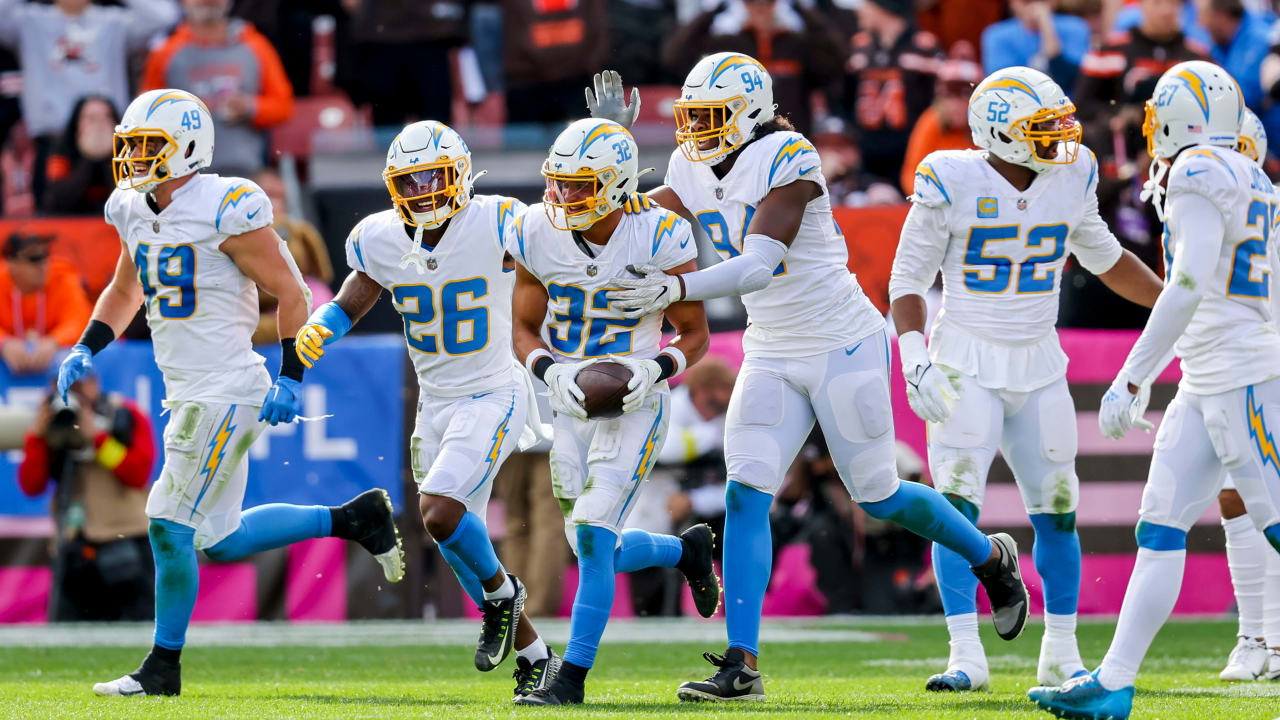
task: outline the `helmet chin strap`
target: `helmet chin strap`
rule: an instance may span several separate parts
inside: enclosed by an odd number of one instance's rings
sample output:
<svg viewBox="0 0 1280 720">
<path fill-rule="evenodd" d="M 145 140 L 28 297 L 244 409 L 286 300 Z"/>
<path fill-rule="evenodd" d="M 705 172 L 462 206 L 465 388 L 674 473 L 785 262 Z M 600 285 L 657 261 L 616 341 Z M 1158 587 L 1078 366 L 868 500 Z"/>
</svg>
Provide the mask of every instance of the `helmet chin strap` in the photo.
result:
<svg viewBox="0 0 1280 720">
<path fill-rule="evenodd" d="M 1171 165 L 1162 163 L 1157 158 L 1153 158 L 1149 170 L 1149 178 L 1144 183 L 1139 197 L 1142 202 L 1151 202 L 1156 212 L 1158 218 L 1163 224 L 1165 221 L 1164 197 L 1165 193 L 1163 181 L 1168 172 Z"/>
<path fill-rule="evenodd" d="M 425 229 L 423 225 L 419 224 L 416 228 L 411 242 L 411 246 L 407 252 L 403 255 L 399 263 L 399 268 L 403 269 L 411 265 L 415 266 L 417 273 L 421 275 L 426 271 L 424 256 L 422 245 L 422 239 Z"/>
</svg>

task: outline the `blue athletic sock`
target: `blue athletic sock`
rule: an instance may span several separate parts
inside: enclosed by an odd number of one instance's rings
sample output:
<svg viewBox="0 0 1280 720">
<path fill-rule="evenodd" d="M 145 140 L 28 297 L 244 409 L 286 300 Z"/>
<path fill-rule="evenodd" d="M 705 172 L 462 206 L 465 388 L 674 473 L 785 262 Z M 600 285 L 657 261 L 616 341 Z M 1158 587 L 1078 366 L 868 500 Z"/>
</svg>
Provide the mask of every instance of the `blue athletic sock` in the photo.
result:
<svg viewBox="0 0 1280 720">
<path fill-rule="evenodd" d="M 619 545 L 614 554 L 614 573 L 631 572 L 642 569 L 654 567 L 674 568 L 682 557 L 683 547 L 680 538 L 670 535 L 652 533 L 638 529 L 626 529 L 621 532 Z"/>
<path fill-rule="evenodd" d="M 773 496 L 735 481 L 729 481 L 726 490 L 726 509 L 723 563 L 726 626 L 730 648 L 737 648 L 756 656 L 763 599 L 770 579 L 772 560 L 772 543 L 769 514 Z"/>
<path fill-rule="evenodd" d="M 1280 553 L 1280 522 L 1269 527 L 1264 530 L 1264 535 L 1276 551 Z"/>
<path fill-rule="evenodd" d="M 576 529 L 578 549 L 579 582 L 572 609 L 570 632 L 570 639 L 566 647 L 564 661 L 588 669 L 593 666 L 599 643 L 610 614 L 614 597 L 615 583 L 614 552 L 619 536 L 607 529 L 588 525 L 578 525 Z"/>
<path fill-rule="evenodd" d="M 155 562 L 155 621 L 154 644 L 166 649 L 179 650 L 184 646 L 186 632 L 196 602 L 199 578 L 193 528 L 167 520 L 152 518 L 149 524 L 148 533 Z"/>
<path fill-rule="evenodd" d="M 1033 549 L 1033 561 L 1042 581 L 1046 613 L 1056 615 L 1072 615 L 1077 612 L 1081 573 L 1081 549 L 1076 527 L 1076 516 L 1075 511 L 1061 514 L 1031 514 L 1030 519 L 1035 532 L 1035 543 Z"/>
<path fill-rule="evenodd" d="M 898 490 L 883 501 L 858 503 L 862 508 L 874 517 L 891 521 L 921 536 L 958 553 L 971 567 L 987 563 L 991 553 L 991 541 L 969 521 L 939 493 L 931 487 L 916 482 L 900 482 Z"/>
<path fill-rule="evenodd" d="M 220 562 L 233 561 L 261 551 L 283 547 L 306 539 L 328 537 L 331 533 L 331 510 L 325 506 L 304 506 L 284 504 L 269 504 L 251 508 L 244 512 L 237 530 L 212 547 L 205 549 L 205 554 L 212 560 Z"/>
<path fill-rule="evenodd" d="M 483 599 L 482 582 L 503 570 L 483 522 L 475 513 L 466 512 L 454 530 L 445 540 L 438 543 L 442 554 L 458 578 L 464 589 L 478 607 L 482 607 Z"/>
<path fill-rule="evenodd" d="M 934 572 L 945 616 L 951 616 L 977 612 L 976 594 L 979 580 L 970 568 L 970 563 L 958 554 L 936 543 L 932 543 L 932 556 Z M 959 511 L 968 521 L 976 526 L 980 510 L 975 504 L 953 495 L 944 495 L 945 499 Z"/>
</svg>

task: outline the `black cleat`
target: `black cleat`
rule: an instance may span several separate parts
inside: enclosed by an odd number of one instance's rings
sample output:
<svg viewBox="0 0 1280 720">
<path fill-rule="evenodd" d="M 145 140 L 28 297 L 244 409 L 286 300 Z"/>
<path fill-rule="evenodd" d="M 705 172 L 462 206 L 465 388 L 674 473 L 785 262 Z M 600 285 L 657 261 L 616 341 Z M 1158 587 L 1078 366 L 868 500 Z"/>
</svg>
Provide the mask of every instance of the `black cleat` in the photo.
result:
<svg viewBox="0 0 1280 720">
<path fill-rule="evenodd" d="M 1001 557 L 992 567 L 982 566 L 971 568 L 985 589 L 992 608 L 994 625 L 1000 638 L 1008 641 L 1017 638 L 1024 629 L 1028 616 L 1028 593 L 1020 574 L 1017 547 L 1012 537 L 1005 533 L 997 533 L 989 536 L 992 543 L 998 547 Z"/>
<path fill-rule="evenodd" d="M 126 697 L 135 696 L 179 696 L 181 691 L 181 662 L 167 662 L 149 655 L 135 672 L 106 683 L 96 683 L 93 687 L 94 693 L 100 696 Z"/>
<path fill-rule="evenodd" d="M 404 577 L 404 556 L 400 534 L 394 520 L 394 509 L 388 494 L 384 489 L 376 488 L 360 494 L 338 508 L 344 522 L 334 522 L 334 536 L 354 541 L 361 545 L 378 561 L 388 581 L 397 582 Z"/>
<path fill-rule="evenodd" d="M 531 663 L 522 657 L 516 657 L 516 669 L 513 674 L 516 684 L 514 695 L 518 697 L 529 695 L 547 688 L 553 682 L 557 675 L 562 663 L 561 659 L 554 650 L 549 648 L 549 657 Z"/>
<path fill-rule="evenodd" d="M 677 696 L 682 701 L 689 702 L 708 701 L 713 702 L 736 701 L 761 701 L 765 699 L 762 677 L 758 670 L 753 670 L 745 665 L 743 652 L 736 648 L 730 648 L 724 656 L 705 652 L 702 657 L 720 669 L 704 681 L 694 681 L 682 683 L 677 690 Z"/>
<path fill-rule="evenodd" d="M 580 685 L 575 686 L 564 680 L 563 676 L 559 676 L 546 687 L 534 691 L 526 695 L 517 695 L 513 700 L 514 704 L 537 706 L 555 706 L 581 704 L 584 702 L 584 688 Z"/>
<path fill-rule="evenodd" d="M 719 607 L 721 588 L 720 581 L 714 571 L 713 558 L 714 535 L 708 524 L 699 524 L 685 530 L 680 536 L 683 549 L 683 554 L 677 568 L 683 573 L 691 590 L 695 605 L 700 615 L 705 618 L 711 617 Z"/>
<path fill-rule="evenodd" d="M 481 632 L 475 655 L 475 665 L 478 670 L 485 672 L 492 670 L 505 660 L 512 650 L 515 638 L 516 627 L 521 616 L 526 598 L 526 589 L 515 575 L 507 574 L 515 589 L 513 596 L 502 600 L 484 601 L 482 609 L 483 615 Z"/>
</svg>

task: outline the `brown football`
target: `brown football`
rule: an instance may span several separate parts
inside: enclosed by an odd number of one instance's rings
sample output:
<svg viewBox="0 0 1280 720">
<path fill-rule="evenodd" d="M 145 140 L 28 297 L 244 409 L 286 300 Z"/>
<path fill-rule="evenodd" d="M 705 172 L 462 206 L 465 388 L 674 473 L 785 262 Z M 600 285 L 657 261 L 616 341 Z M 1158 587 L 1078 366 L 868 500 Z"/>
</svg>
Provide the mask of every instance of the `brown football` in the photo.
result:
<svg viewBox="0 0 1280 720">
<path fill-rule="evenodd" d="M 622 413 L 623 398 L 628 394 L 627 384 L 632 376 L 631 370 L 620 363 L 609 361 L 601 361 L 585 367 L 577 374 L 575 381 L 585 395 L 583 406 L 590 419 L 609 419 L 619 417 Z"/>
</svg>

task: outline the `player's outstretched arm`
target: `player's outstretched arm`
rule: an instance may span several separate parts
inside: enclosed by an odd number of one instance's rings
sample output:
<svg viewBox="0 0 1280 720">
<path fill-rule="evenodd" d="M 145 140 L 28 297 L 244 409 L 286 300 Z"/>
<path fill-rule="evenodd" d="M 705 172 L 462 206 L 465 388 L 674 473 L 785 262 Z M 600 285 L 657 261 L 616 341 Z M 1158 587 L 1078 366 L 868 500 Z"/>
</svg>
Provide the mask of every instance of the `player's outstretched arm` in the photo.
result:
<svg viewBox="0 0 1280 720">
<path fill-rule="evenodd" d="M 264 399 L 258 420 L 272 425 L 291 422 L 301 411 L 300 385 L 305 369 L 296 352 L 295 335 L 305 322 L 309 311 L 310 295 L 299 271 L 283 242 L 270 226 L 227 238 L 219 249 L 234 261 L 239 269 L 263 290 L 278 299 L 277 320 L 282 349 L 281 365 L 277 378 Z"/>
<path fill-rule="evenodd" d="M 682 301 L 673 304 L 665 310 L 665 316 L 677 334 L 666 347 L 679 351 L 684 361 L 672 375 L 678 375 L 687 367 L 696 363 L 705 355 L 709 347 L 709 329 L 702 301 Z M 699 271 L 695 259 L 666 271 L 669 275 L 682 275 Z"/>
<path fill-rule="evenodd" d="M 346 334 L 373 306 L 381 295 L 382 287 L 363 272 L 354 269 L 344 281 L 335 299 L 316 309 L 296 335 L 296 351 L 301 362 L 309 369 L 324 353 L 324 346 L 335 342 Z"/>
<path fill-rule="evenodd" d="M 91 318 L 80 339 L 60 366 L 58 371 L 57 390 L 65 401 L 68 388 L 92 369 L 91 358 L 114 340 L 128 325 L 136 313 L 143 300 L 143 291 L 138 279 L 135 265 L 126 245 L 121 241 L 121 250 L 113 277 L 97 300 Z"/>
<path fill-rule="evenodd" d="M 1098 275 L 1099 279 L 1112 291 L 1129 301 L 1149 308 L 1153 306 L 1163 289 L 1163 283 L 1153 271 L 1130 251 L 1125 250 L 1111 269 Z"/>
</svg>

